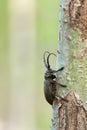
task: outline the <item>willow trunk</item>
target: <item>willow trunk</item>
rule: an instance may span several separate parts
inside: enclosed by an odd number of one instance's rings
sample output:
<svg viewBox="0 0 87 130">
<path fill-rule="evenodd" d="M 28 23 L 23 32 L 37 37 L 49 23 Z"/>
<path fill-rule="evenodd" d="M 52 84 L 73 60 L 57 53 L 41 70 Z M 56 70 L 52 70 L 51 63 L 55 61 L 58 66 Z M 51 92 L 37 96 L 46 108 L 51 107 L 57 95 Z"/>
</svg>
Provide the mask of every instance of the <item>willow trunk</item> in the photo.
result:
<svg viewBox="0 0 87 130">
<path fill-rule="evenodd" d="M 65 88 L 57 86 L 57 95 L 59 95 L 66 99 L 68 101 L 65 101 L 59 98 L 60 99 L 55 99 L 55 100 L 52 107 L 53 111 L 53 114 L 51 124 L 51 130 L 87 130 L 87 111 L 86 106 L 87 94 L 87 0 L 60 0 L 60 16 L 59 25 L 60 23 L 59 30 L 58 50 L 57 67 L 57 69 L 63 67 L 65 67 L 63 71 L 58 73 L 57 76 L 57 81 L 68 86 Z"/>
</svg>

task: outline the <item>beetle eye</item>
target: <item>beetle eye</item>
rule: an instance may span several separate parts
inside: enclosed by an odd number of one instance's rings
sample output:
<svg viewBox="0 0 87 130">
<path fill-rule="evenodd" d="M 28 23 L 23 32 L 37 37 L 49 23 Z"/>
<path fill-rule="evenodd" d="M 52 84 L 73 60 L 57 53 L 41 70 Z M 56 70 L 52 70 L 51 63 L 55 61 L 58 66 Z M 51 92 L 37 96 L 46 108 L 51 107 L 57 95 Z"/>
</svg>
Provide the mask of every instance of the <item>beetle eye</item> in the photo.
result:
<svg viewBox="0 0 87 130">
<path fill-rule="evenodd" d="M 51 75 L 49 76 L 51 79 L 55 79 L 57 77 L 55 75 Z"/>
</svg>

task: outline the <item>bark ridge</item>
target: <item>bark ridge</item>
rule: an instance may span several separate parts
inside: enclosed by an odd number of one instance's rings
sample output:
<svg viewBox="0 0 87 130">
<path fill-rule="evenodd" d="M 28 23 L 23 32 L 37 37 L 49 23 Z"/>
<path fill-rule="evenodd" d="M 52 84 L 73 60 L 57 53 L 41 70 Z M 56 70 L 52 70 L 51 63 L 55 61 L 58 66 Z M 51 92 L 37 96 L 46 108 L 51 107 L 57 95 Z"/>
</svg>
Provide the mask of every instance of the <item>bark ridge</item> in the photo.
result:
<svg viewBox="0 0 87 130">
<path fill-rule="evenodd" d="M 55 99 L 53 106 L 53 116 L 54 114 L 51 124 L 51 130 L 87 130 L 87 110 L 85 106 L 81 100 L 77 98 L 77 97 L 73 91 L 70 91 L 65 97 L 66 100 L 68 100 L 68 102 L 65 102 L 65 101 L 61 99 L 57 100 Z"/>
</svg>

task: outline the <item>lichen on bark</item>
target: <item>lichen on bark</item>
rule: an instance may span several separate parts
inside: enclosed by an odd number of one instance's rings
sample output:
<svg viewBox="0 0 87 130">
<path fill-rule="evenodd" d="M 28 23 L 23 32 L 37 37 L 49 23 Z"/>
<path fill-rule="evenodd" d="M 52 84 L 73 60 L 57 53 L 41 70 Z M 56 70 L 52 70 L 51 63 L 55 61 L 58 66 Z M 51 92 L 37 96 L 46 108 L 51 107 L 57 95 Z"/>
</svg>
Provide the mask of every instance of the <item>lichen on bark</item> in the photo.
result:
<svg viewBox="0 0 87 130">
<path fill-rule="evenodd" d="M 68 88 L 69 89 L 73 89 L 79 94 L 83 101 L 84 99 L 85 103 L 87 99 L 87 62 L 87 33 L 85 33 L 87 30 L 87 23 L 86 19 L 87 15 L 86 11 L 87 9 L 87 0 L 61 0 L 60 3 L 60 18 L 59 37 L 58 46 L 58 50 L 60 53 L 59 55 L 58 53 L 57 68 L 59 68 L 62 66 L 66 67 L 62 73 L 58 73 L 58 81 L 62 83 L 67 84 Z M 57 93 L 59 92 L 59 93 L 63 92 L 63 88 L 61 92 L 61 88 L 57 87 L 58 88 Z M 64 92 L 66 93 L 65 89 Z"/>
</svg>

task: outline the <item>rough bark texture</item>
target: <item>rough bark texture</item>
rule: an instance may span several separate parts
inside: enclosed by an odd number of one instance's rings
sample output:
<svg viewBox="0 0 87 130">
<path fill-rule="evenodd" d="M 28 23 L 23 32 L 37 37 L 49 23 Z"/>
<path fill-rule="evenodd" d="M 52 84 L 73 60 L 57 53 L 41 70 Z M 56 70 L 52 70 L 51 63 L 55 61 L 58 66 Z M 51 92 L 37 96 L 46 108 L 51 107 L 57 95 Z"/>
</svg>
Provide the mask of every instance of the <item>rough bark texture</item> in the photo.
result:
<svg viewBox="0 0 87 130">
<path fill-rule="evenodd" d="M 67 102 L 66 102 L 60 99 L 55 101 L 52 109 L 53 111 L 52 122 L 51 126 L 51 130 L 87 130 L 87 111 L 86 109 L 84 104 L 86 103 L 87 103 L 87 0 L 60 0 L 60 19 L 59 24 L 60 22 L 59 31 L 58 51 L 59 52 L 61 52 L 58 55 L 57 65 L 57 69 L 62 68 L 60 67 L 65 67 L 65 69 L 61 72 L 58 73 L 58 77 L 57 81 L 59 82 L 67 85 L 67 89 L 59 86 L 57 86 L 57 95 L 59 95 L 67 99 L 69 101 Z M 77 93 L 79 96 L 81 100 L 80 100 L 76 97 L 75 93 Z M 70 90 L 72 89 L 73 91 Z"/>
<path fill-rule="evenodd" d="M 65 102 L 65 101 L 61 99 L 57 100 L 54 101 L 53 108 L 54 118 L 53 116 L 51 128 L 53 130 L 87 130 L 87 111 L 85 107 L 84 106 L 83 102 L 79 99 L 77 98 L 73 91 L 70 91 L 65 98 L 68 102 Z"/>
</svg>

